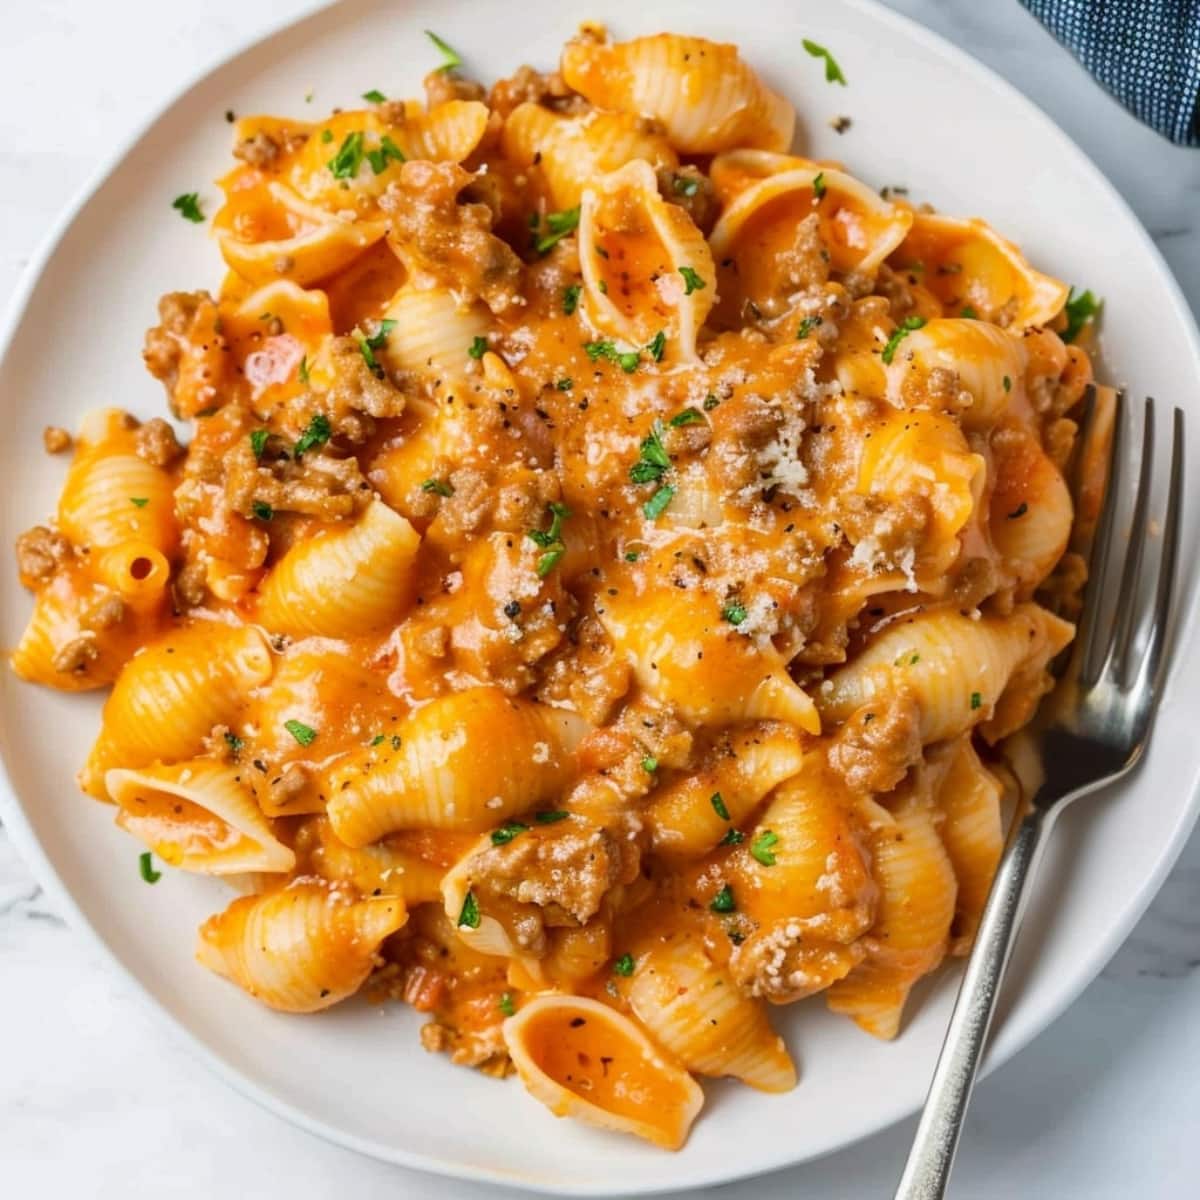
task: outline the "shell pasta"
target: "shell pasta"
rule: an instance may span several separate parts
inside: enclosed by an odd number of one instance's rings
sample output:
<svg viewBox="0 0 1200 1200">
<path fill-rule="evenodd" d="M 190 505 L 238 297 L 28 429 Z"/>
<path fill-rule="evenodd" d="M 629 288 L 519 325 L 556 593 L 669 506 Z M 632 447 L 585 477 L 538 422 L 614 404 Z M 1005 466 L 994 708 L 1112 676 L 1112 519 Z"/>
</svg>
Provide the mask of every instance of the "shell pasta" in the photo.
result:
<svg viewBox="0 0 1200 1200">
<path fill-rule="evenodd" d="M 71 692 L 108 691 L 78 784 L 130 841 L 146 885 L 171 867 L 214 894 L 196 943 L 199 987 L 236 988 L 280 1013 L 315 1013 L 358 996 L 424 1013 L 421 1045 L 492 1076 L 514 1075 L 551 1112 L 678 1150 L 701 1112 L 712 1077 L 776 1094 L 804 1079 L 804 1045 L 775 1031 L 779 1008 L 816 997 L 879 1039 L 898 1037 L 923 977 L 971 950 L 1013 809 L 1004 742 L 1032 718 L 1074 629 L 1086 574 L 1068 480 L 1094 471 L 1076 460 L 1077 421 L 1091 381 L 1095 316 L 981 218 L 944 215 L 863 181 L 872 164 L 819 160 L 790 101 L 731 45 L 671 32 L 621 41 L 588 24 L 546 73 L 525 66 L 485 87 L 456 63 L 430 71 L 420 100 L 373 91 L 325 116 L 230 115 L 234 149 L 213 213 L 180 196 L 179 213 L 212 224 L 214 289 L 167 293 L 145 338 L 143 362 L 166 392 L 166 414 L 145 419 L 98 406 L 76 431 L 46 429 L 47 449 L 70 452 L 54 514 L 17 541 L 18 576 L 33 602 L 10 666 L 27 683 Z"/>
</svg>

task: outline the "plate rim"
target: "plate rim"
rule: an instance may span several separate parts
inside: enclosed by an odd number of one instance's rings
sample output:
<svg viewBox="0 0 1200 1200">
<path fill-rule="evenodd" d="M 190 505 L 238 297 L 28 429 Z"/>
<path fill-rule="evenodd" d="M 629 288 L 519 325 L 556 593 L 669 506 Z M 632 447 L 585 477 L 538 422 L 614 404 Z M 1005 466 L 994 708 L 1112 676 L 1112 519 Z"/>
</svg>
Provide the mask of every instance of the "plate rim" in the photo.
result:
<svg viewBox="0 0 1200 1200">
<path fill-rule="evenodd" d="M 25 864 L 68 922 L 125 985 L 168 1036 L 222 1082 L 269 1113 L 332 1144 L 389 1164 L 445 1177 L 550 1195 L 609 1197 L 612 1189 L 599 1180 L 556 1182 L 389 1146 L 321 1121 L 226 1060 L 158 1000 L 92 924 L 53 865 L 27 819 L 4 759 L 0 754 L 0 820 Z M 202 64 L 111 149 L 62 208 L 23 269 L 0 320 L 0 369 L 7 359 L 40 278 L 87 205 L 147 135 L 197 88 L 213 75 L 276 38 L 339 6 L 339 0 L 316 0 L 254 32 Z M 972 74 L 1077 157 L 1096 185 L 1121 212 L 1155 266 L 1183 328 L 1191 352 L 1196 379 L 1200 381 L 1200 328 L 1177 278 L 1136 213 L 1098 165 L 1053 118 L 998 71 L 920 21 L 877 0 L 839 0 L 843 4 L 892 28 Z M 998 1035 L 989 1045 L 980 1074 L 983 1078 L 1012 1058 L 1061 1017 L 1095 979 L 1150 906 L 1179 857 L 1200 815 L 1200 776 L 1194 782 L 1154 866 L 1127 900 L 1122 914 L 1077 962 L 1070 984 L 1050 1003 L 1026 1015 L 1016 997 Z M 628 1194 L 657 1195 L 698 1186 L 717 1186 L 795 1167 L 847 1149 L 890 1128 L 919 1109 L 899 1101 L 859 1135 L 815 1153 L 791 1158 L 787 1151 L 746 1168 L 703 1168 L 675 1179 L 651 1182 Z M 1177 610 L 1168 643 L 1170 677 L 1185 645 L 1195 640 L 1200 615 L 1200 598 Z M 1127 787 L 1141 770 L 1140 766 L 1118 786 Z M 1186 583 L 1185 566 L 1176 583 Z"/>
</svg>

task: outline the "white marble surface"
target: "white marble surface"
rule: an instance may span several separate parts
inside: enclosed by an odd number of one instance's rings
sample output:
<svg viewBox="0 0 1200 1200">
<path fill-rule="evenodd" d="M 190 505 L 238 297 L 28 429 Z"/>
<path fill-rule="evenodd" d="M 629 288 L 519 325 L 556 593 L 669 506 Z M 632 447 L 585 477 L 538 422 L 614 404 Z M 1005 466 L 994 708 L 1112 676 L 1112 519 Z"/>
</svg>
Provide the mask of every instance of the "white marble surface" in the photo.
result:
<svg viewBox="0 0 1200 1200">
<path fill-rule="evenodd" d="M 334 1195 L 493 1199 L 510 1193 L 419 1176 L 356 1156 L 294 1129 L 228 1090 L 174 1042 L 124 984 L 112 976 L 53 912 L 0 829 L 0 1196 L 131 1197 L 288 1196 L 306 1200 Z M 953 1194 L 986 1200 L 1020 1196 L 1173 1199 L 1200 1195 L 1200 970 L 1200 837 L 1194 837 L 1152 909 L 1104 973 L 1057 1023 L 982 1086 L 969 1119 Z M 55 214 L 93 170 L 184 78 L 292 10 L 305 7 L 293 0 L 207 0 L 201 5 L 166 5 L 157 0 L 26 0 L 5 6 L 0 54 L 0 299 L 6 299 Z M 1136 209 L 1173 267 L 1194 308 L 1200 311 L 1200 152 L 1175 149 L 1125 115 L 1016 3 L 982 5 L 970 0 L 895 0 L 892 5 L 945 34 L 1017 84 L 1083 145 Z M 913 1129 L 907 1123 L 807 1167 L 719 1190 L 733 1200 L 822 1199 L 887 1196 Z"/>
</svg>

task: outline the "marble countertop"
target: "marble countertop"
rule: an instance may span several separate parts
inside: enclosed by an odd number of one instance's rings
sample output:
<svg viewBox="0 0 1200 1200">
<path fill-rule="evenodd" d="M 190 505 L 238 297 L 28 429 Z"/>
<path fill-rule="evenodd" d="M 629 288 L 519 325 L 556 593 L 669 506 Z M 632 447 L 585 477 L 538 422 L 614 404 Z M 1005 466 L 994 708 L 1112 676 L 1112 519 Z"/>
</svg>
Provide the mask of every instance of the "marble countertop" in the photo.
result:
<svg viewBox="0 0 1200 1200">
<path fill-rule="evenodd" d="M 109 972 L 53 910 L 0 830 L 0 1194 L 101 1197 L 271 1196 L 284 1190 L 296 1200 L 341 1195 L 497 1200 L 510 1192 L 420 1176 L 354 1155 L 293 1128 L 227 1089 L 166 1032 L 126 985 Z M 979 1200 L 1026 1195 L 1107 1200 L 1137 1195 L 1166 1200 L 1198 1194 L 1200 1141 L 1194 1133 L 1200 1089 L 1200 834 L 1192 839 L 1153 907 L 1103 973 L 1060 1020 L 982 1085 L 970 1114 L 952 1194 Z M 194 70 L 303 5 L 295 0 L 209 0 L 199 5 L 167 5 L 155 0 L 42 0 L 7 7 L 0 56 L 0 302 L 6 301 L 34 248 L 60 209 L 101 160 Z M 1166 256 L 1196 311 L 1200 311 L 1200 152 L 1176 149 L 1123 113 L 1016 3 L 980 5 L 968 0 L 892 0 L 892 5 L 949 37 L 1023 89 L 1084 147 L 1131 203 Z M 734 1200 L 828 1200 L 889 1195 L 914 1126 L 909 1121 L 815 1164 L 714 1192 Z"/>
</svg>

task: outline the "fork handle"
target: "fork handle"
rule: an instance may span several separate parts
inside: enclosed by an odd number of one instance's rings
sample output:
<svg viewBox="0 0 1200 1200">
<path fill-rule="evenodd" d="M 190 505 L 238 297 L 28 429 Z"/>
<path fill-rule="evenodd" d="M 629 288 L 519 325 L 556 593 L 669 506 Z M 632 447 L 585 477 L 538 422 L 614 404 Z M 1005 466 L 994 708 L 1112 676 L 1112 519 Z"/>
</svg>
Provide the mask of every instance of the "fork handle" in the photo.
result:
<svg viewBox="0 0 1200 1200">
<path fill-rule="evenodd" d="M 1028 891 L 1027 885 L 1040 858 L 1051 823 L 1048 811 L 1034 808 L 1022 819 L 1000 862 L 967 965 L 910 1153 L 895 1196 L 896 1200 L 938 1200 L 945 1195 L 966 1112 Z"/>
</svg>

